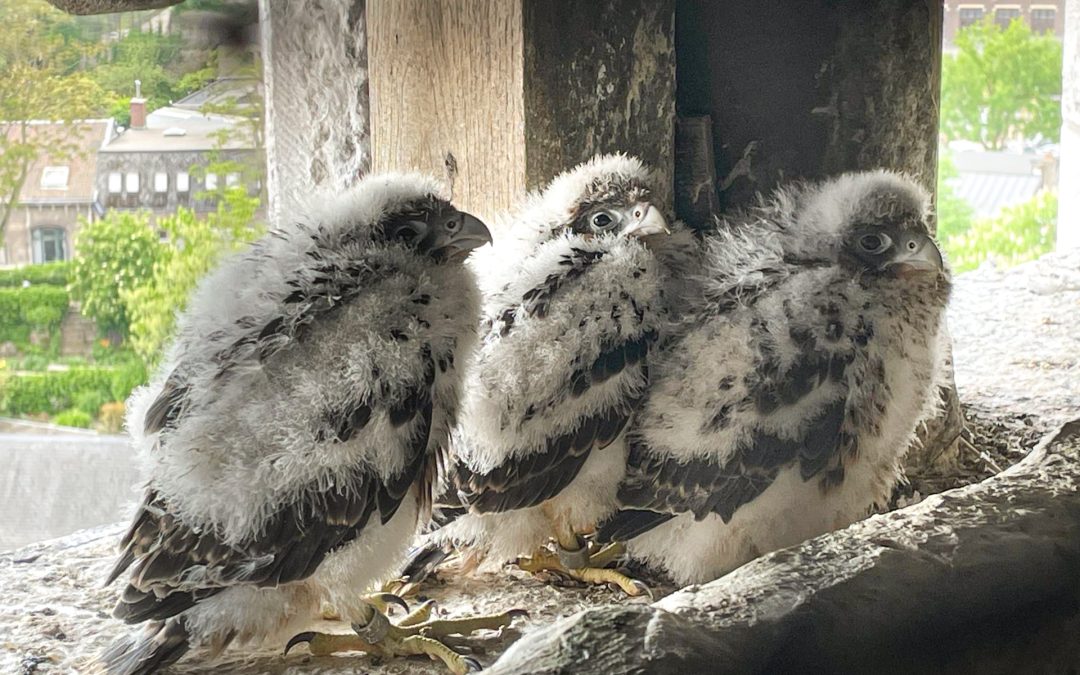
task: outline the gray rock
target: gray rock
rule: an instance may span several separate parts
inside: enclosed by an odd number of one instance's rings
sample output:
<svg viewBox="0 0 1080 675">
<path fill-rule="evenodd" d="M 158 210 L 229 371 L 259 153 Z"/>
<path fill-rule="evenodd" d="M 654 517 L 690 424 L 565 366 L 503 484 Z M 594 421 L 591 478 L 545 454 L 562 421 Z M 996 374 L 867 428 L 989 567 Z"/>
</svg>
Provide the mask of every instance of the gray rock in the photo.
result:
<svg viewBox="0 0 1080 675">
<path fill-rule="evenodd" d="M 905 672 L 993 673 L 1074 672 L 1080 664 L 1080 450 L 1080 419 L 1065 425 L 1016 466 L 984 482 L 933 496 L 915 506 L 869 519 L 848 528 L 763 557 L 708 585 L 688 587 L 648 607 L 605 606 L 587 610 L 523 638 L 498 660 L 491 673 L 590 673 Z"/>
</svg>

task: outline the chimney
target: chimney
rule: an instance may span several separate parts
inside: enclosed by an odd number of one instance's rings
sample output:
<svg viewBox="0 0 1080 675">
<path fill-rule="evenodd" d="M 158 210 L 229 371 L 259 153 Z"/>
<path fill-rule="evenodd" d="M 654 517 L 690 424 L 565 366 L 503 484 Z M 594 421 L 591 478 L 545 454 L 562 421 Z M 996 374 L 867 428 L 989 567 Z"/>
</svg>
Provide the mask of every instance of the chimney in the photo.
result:
<svg viewBox="0 0 1080 675">
<path fill-rule="evenodd" d="M 130 101 L 130 128 L 135 129 L 144 129 L 146 126 L 146 99 L 141 97 L 141 80 L 135 80 L 135 85 L 136 91 L 135 95 Z"/>
</svg>

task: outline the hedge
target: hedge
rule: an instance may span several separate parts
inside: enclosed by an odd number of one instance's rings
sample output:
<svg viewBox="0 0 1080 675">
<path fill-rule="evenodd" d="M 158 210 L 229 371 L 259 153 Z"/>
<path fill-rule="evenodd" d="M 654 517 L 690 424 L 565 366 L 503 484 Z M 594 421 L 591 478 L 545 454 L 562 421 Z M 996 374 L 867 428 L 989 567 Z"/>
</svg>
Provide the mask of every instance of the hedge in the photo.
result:
<svg viewBox="0 0 1080 675">
<path fill-rule="evenodd" d="M 12 341 L 20 350 L 24 350 L 30 346 L 29 339 L 32 331 L 44 331 L 49 333 L 51 339 L 56 337 L 61 322 L 69 306 L 68 292 L 62 287 L 47 285 L 37 285 L 26 287 L 0 287 L 0 342 Z"/>
<path fill-rule="evenodd" d="M 32 285 L 50 285 L 63 287 L 68 284 L 72 267 L 72 261 L 61 261 L 49 263 L 31 265 L 10 269 L 0 270 L 0 288 L 9 287 L 22 287 L 25 280 Z"/>
<path fill-rule="evenodd" d="M 63 426 L 83 428 L 90 428 L 93 422 L 93 418 L 82 410 L 71 409 L 61 412 L 54 417 L 53 422 L 58 425 Z"/>
<path fill-rule="evenodd" d="M 134 362 L 126 365 L 115 367 L 84 367 L 39 373 L 11 374 L 4 377 L 0 384 L 0 415 L 14 416 L 38 413 L 56 414 L 61 411 L 82 408 L 83 412 L 90 413 L 87 409 L 98 402 L 119 401 L 126 399 L 132 389 L 145 381 L 147 372 L 141 363 Z"/>
</svg>

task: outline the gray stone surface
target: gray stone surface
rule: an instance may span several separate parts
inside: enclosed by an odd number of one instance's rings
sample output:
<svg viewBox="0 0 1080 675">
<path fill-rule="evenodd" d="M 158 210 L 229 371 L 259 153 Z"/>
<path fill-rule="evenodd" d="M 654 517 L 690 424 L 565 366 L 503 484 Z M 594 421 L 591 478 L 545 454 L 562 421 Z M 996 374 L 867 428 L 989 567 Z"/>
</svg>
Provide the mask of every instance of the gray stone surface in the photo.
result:
<svg viewBox="0 0 1080 675">
<path fill-rule="evenodd" d="M 124 528 L 120 524 L 82 532 L 62 539 L 30 546 L 12 553 L 0 554 L 0 657 L 0 673 L 61 673 L 86 672 L 94 658 L 110 641 L 133 629 L 108 616 L 119 591 L 119 583 L 107 589 L 100 585 L 113 561 L 114 547 Z M 646 599 L 629 599 L 605 588 L 558 588 L 516 572 L 508 576 L 481 575 L 423 589 L 438 601 L 448 616 L 476 615 L 517 607 L 528 609 L 532 617 L 501 634 L 479 633 L 476 645 L 484 651 L 474 654 L 485 666 L 491 663 L 521 631 L 529 631 L 592 606 L 616 603 L 647 603 Z M 258 650 L 229 650 L 218 660 L 207 664 L 195 654 L 168 670 L 174 674 L 234 673 L 238 675 L 309 673 L 331 675 L 363 672 L 373 674 L 424 673 L 446 675 L 442 665 L 421 659 L 399 659 L 378 663 L 363 654 L 313 658 L 301 646 L 285 657 L 277 644 Z M 312 618 L 312 626 L 334 632 L 348 632 L 348 626 Z"/>
<path fill-rule="evenodd" d="M 353 184 L 368 168 L 370 160 L 368 110 L 367 46 L 363 0 L 261 0 L 259 4 L 266 105 L 266 141 L 270 223 L 276 222 L 284 214 L 295 213 L 316 191 L 335 192 Z"/>
<path fill-rule="evenodd" d="M 836 672 L 1065 673 L 1080 667 L 1080 474 L 1080 423 L 1077 419 L 1013 468 L 984 482 L 931 497 L 916 506 L 872 518 L 848 528 L 763 557 L 708 585 L 688 587 L 648 607 L 598 606 L 524 637 L 497 661 L 490 673 L 663 673 Z"/>
<path fill-rule="evenodd" d="M 985 409 L 1000 409 L 1037 415 L 1050 423 L 1059 423 L 1080 415 L 1080 332 L 1077 319 L 1080 315 L 1080 248 L 1069 251 L 1049 254 L 1038 260 L 1003 271 L 987 267 L 962 275 L 957 282 L 948 317 L 953 336 L 956 379 L 961 399 L 966 402 L 976 402 Z"/>
</svg>

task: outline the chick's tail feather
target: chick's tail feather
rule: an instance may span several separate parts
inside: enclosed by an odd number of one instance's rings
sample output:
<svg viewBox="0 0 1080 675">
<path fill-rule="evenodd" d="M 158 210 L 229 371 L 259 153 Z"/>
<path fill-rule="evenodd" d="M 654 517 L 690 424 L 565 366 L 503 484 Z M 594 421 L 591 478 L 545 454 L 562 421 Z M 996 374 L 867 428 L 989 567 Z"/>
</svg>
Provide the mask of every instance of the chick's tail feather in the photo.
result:
<svg viewBox="0 0 1080 675">
<path fill-rule="evenodd" d="M 149 675 L 178 660 L 187 652 L 190 646 L 188 630 L 182 617 L 176 617 L 163 621 L 148 622 L 142 632 L 118 639 L 100 655 L 96 672 L 111 675 Z"/>
</svg>

